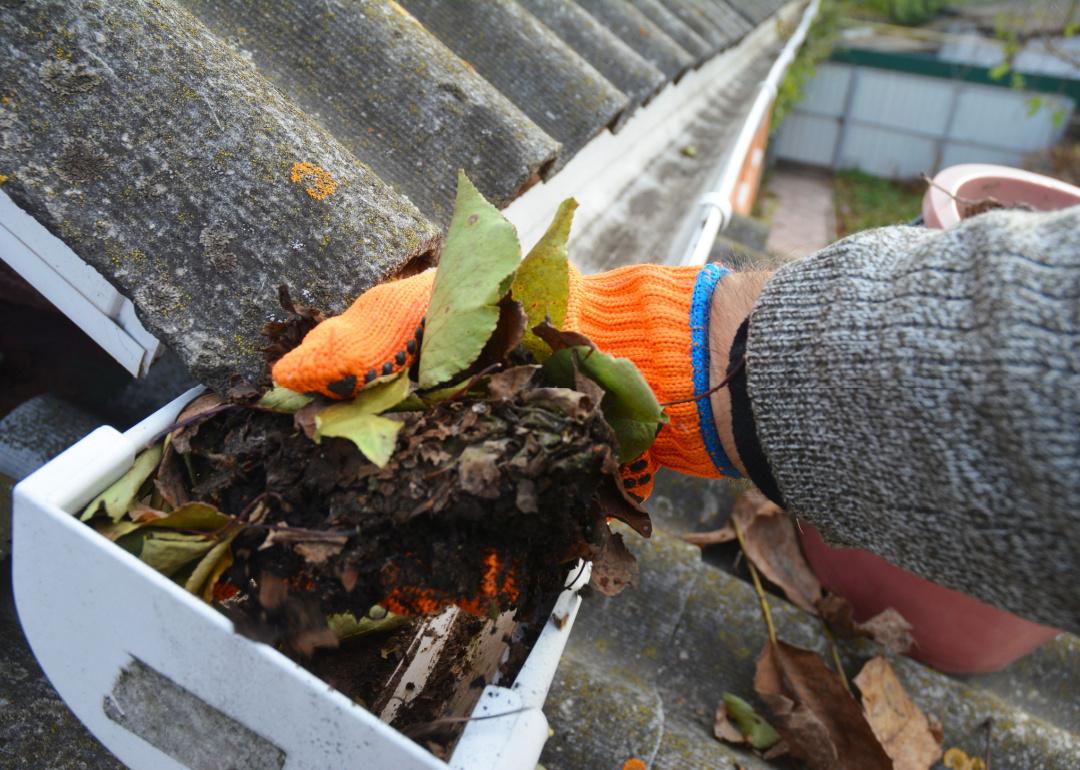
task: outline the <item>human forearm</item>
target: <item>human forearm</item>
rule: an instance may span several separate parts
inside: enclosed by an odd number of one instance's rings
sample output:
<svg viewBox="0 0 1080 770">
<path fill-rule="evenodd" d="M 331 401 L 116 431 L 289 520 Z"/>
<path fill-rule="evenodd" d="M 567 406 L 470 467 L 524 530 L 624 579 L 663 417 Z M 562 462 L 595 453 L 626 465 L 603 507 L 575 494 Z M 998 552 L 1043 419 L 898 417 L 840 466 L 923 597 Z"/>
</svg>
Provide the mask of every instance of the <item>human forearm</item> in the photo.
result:
<svg viewBox="0 0 1080 770">
<path fill-rule="evenodd" d="M 815 523 L 831 540 L 864 547 L 926 577 L 1034 619 L 1074 628 L 1080 627 L 1080 603 L 1073 588 L 1080 579 L 1080 322 L 1080 210 L 1051 214 L 991 213 L 944 234 L 919 228 L 891 228 L 859 234 L 780 271 L 764 289 L 751 314 L 746 374 L 756 434 L 790 512 Z"/>
</svg>

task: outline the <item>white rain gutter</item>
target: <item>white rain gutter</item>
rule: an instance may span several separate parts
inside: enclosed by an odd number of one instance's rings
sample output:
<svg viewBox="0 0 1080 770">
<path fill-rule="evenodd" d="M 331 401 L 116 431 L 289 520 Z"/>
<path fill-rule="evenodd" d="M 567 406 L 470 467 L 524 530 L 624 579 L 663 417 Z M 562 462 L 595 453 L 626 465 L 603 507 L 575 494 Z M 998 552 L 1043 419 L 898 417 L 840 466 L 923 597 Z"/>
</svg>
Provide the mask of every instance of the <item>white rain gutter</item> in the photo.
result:
<svg viewBox="0 0 1080 770">
<path fill-rule="evenodd" d="M 820 6 L 820 0 L 811 0 L 804 12 L 801 21 L 770 69 L 759 90 L 717 179 L 708 192 L 699 199 L 700 219 L 680 261 L 681 265 L 705 265 L 718 233 L 729 224 L 733 213 L 732 198 L 746 157 L 752 143 L 777 94 L 778 86 L 802 44 Z"/>
</svg>

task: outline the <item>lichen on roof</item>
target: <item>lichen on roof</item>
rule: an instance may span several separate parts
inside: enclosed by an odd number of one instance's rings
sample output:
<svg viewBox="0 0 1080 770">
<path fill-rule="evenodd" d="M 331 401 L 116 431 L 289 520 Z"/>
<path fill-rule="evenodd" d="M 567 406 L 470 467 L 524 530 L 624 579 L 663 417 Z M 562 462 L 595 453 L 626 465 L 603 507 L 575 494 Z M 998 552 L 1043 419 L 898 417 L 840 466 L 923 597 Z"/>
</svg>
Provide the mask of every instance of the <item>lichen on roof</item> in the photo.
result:
<svg viewBox="0 0 1080 770">
<path fill-rule="evenodd" d="M 213 32 L 252 59 L 263 73 L 359 158 L 439 224 L 447 224 L 452 210 L 457 170 L 464 169 L 486 197 L 499 205 L 508 204 L 557 153 L 560 145 L 398 5 L 382 0 L 327 0 L 316 5 L 300 0 L 252 3 L 241 0 L 182 0 Z"/>
<path fill-rule="evenodd" d="M 30 0 L 0 9 L 6 50 L 0 61 L 0 81 L 8 85 L 5 123 L 0 146 L 0 166 L 12 177 L 3 189 L 134 301 L 143 324 L 178 353 L 199 380 L 221 387 L 234 372 L 252 380 L 261 371 L 260 328 L 278 311 L 276 286 L 287 283 L 296 295 L 334 312 L 342 310 L 352 297 L 412 261 L 436 251 L 440 232 L 406 199 L 394 191 L 319 124 L 188 13 L 170 2 L 53 3 Z"/>
</svg>

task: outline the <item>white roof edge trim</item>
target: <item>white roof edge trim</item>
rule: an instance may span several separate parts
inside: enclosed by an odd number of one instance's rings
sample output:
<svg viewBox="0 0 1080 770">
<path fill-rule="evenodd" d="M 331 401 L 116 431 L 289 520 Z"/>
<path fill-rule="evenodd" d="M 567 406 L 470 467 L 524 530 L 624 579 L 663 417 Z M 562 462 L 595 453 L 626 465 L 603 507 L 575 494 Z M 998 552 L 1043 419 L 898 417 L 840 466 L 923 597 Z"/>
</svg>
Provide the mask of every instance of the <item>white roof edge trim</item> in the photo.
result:
<svg viewBox="0 0 1080 770">
<path fill-rule="evenodd" d="M 131 301 L 122 295 L 99 273 L 80 258 L 71 248 L 18 206 L 5 191 L 0 190 L 0 258 L 78 326 L 133 376 L 140 377 L 145 375 L 158 352 L 160 343 L 140 322 Z"/>
<path fill-rule="evenodd" d="M 683 265 L 704 265 L 707 261 L 718 233 L 727 227 L 731 220 L 735 190 L 746 157 L 750 150 L 754 138 L 770 111 L 777 94 L 778 86 L 806 37 L 807 32 L 818 11 L 820 0 L 810 0 L 804 11 L 800 22 L 775 61 L 761 85 L 737 137 L 721 167 L 715 183 L 697 202 L 698 223 L 684 246 L 676 252 L 676 263 Z M 788 6 L 777 13 L 777 17 L 792 7 Z"/>
</svg>

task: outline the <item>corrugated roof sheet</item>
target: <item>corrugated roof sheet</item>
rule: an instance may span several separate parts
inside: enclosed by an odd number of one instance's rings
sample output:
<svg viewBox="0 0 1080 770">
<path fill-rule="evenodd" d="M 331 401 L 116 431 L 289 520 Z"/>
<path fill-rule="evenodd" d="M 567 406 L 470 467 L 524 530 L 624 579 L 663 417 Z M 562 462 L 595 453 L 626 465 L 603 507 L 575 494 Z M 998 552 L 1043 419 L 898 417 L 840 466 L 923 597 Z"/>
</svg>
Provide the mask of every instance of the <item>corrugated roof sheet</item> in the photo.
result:
<svg viewBox="0 0 1080 770">
<path fill-rule="evenodd" d="M 505 206 L 536 180 L 552 174 L 604 128 L 612 128 L 663 86 L 747 33 L 722 0 L 500 0 L 484 3 L 425 0 L 326 0 L 315 5 L 294 0 L 117 0 L 113 2 L 28 0 L 0 8 L 4 102 L 0 107 L 0 169 L 10 196 L 133 300 L 145 326 L 179 354 L 198 379 L 220 388 L 231 372 L 252 379 L 261 368 L 259 329 L 277 311 L 276 286 L 283 282 L 304 299 L 338 312 L 351 297 L 410 262 L 437 254 L 440 229 L 448 222 L 458 167 L 466 170 L 488 197 Z"/>
<path fill-rule="evenodd" d="M 717 50 L 718 46 L 713 46 L 670 11 L 658 0 L 631 0 L 634 6 L 638 8 L 644 15 L 693 57 L 694 63 L 698 64 L 706 59 Z"/>
<path fill-rule="evenodd" d="M 633 49 L 660 69 L 669 80 L 676 80 L 695 64 L 694 57 L 680 46 L 638 9 L 626 0 L 577 0 L 578 4 L 609 28 Z"/>
<path fill-rule="evenodd" d="M 553 169 L 557 169 L 592 138 L 613 122 L 629 104 L 629 99 L 584 59 L 520 5 L 512 0 L 497 0 L 481 3 L 434 0 L 402 0 L 402 5 L 430 31 L 517 105 L 542 128 L 564 146 Z"/>
<path fill-rule="evenodd" d="M 636 52 L 595 18 L 571 0 L 520 0 L 523 6 L 579 54 L 628 97 L 628 104 L 621 115 L 624 120 L 638 106 L 659 90 L 668 81 L 663 72 Z"/>
<path fill-rule="evenodd" d="M 558 143 L 473 69 L 399 7 L 385 2 L 328 0 L 317 5 L 301 0 L 253 3 L 242 0 L 182 0 L 215 33 L 252 57 L 260 72 L 273 80 L 291 100 L 333 133 L 335 137 L 434 220 L 445 225 L 453 209 L 453 186 L 431 182 L 454 178 L 459 167 L 497 204 L 508 204 L 560 150 Z"/>
<path fill-rule="evenodd" d="M 120 0 L 108 3 L 24 3 L 2 9 L 4 53 L 0 58 L 0 80 L 6 89 L 0 167 L 9 178 L 3 189 L 134 301 L 147 328 L 176 351 L 200 378 L 221 387 L 233 372 L 254 378 L 261 369 L 260 328 L 276 309 L 275 286 L 285 282 L 310 301 L 340 312 L 352 296 L 438 246 L 439 230 L 302 109 L 260 75 L 256 69 L 177 4 Z"/>
</svg>

